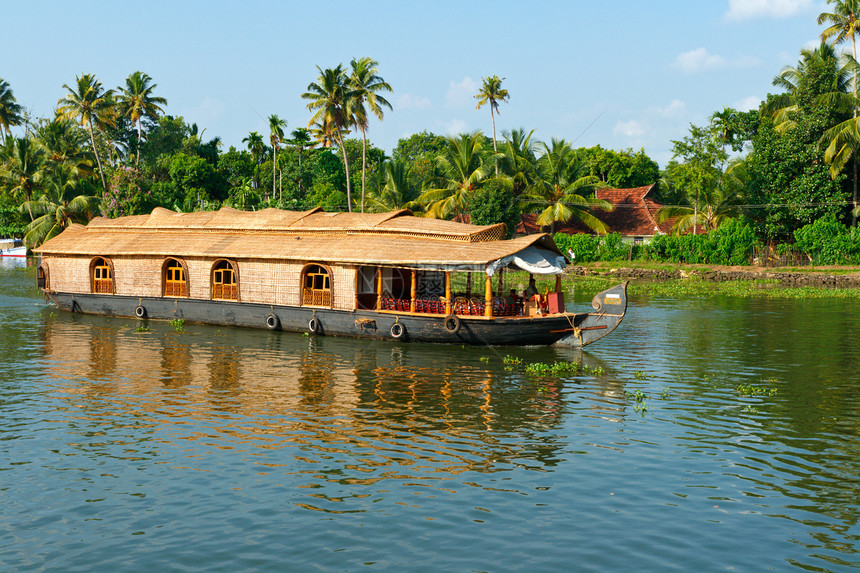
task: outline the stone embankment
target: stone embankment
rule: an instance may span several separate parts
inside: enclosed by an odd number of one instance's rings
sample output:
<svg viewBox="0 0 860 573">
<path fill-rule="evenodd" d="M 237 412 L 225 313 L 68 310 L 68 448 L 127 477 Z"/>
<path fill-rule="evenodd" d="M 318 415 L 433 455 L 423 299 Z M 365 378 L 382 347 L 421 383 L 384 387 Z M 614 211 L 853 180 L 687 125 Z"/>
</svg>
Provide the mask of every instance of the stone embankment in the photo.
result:
<svg viewBox="0 0 860 573">
<path fill-rule="evenodd" d="M 853 272 L 849 274 L 830 274 L 821 271 L 805 272 L 775 271 L 758 267 L 751 267 L 747 269 L 732 268 L 724 270 L 702 269 L 653 269 L 620 267 L 616 268 L 592 268 L 581 266 L 572 266 L 567 269 L 568 273 L 580 276 L 590 275 L 634 279 L 638 278 L 652 280 L 686 279 L 694 277 L 704 280 L 718 282 L 740 280 L 776 280 L 786 286 L 807 286 L 831 288 L 860 288 L 860 272 Z"/>
</svg>

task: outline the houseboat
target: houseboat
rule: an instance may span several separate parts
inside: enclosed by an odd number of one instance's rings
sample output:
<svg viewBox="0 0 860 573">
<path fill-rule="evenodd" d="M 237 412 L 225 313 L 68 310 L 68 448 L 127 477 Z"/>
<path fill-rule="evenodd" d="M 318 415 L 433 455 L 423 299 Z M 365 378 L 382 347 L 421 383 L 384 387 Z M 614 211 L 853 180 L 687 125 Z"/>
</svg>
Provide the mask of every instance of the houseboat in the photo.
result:
<svg viewBox="0 0 860 573">
<path fill-rule="evenodd" d="M 253 212 L 224 208 L 216 212 L 178 213 L 158 207 L 147 215 L 93 219 L 87 226 L 73 225 L 34 251 L 42 257 L 37 270 L 38 286 L 64 311 L 142 319 L 162 319 L 330 335 L 413 341 L 486 345 L 586 345 L 610 333 L 624 317 L 627 303 L 625 282 L 593 297 L 594 312 L 566 313 L 560 277 L 568 262 L 547 233 L 505 240 L 505 224 L 481 226 L 417 217 L 407 210 L 377 214 L 331 213 L 318 209 L 302 212 L 269 209 Z M 525 288 L 526 276 L 537 277 L 538 283 Z"/>
</svg>

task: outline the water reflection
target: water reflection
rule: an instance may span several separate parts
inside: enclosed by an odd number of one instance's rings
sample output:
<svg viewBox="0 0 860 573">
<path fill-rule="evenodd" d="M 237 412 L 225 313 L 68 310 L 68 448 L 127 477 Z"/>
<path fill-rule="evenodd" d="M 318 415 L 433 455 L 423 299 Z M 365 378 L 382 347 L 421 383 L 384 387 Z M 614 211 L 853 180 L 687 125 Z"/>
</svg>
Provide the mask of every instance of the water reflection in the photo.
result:
<svg viewBox="0 0 860 573">
<path fill-rule="evenodd" d="M 59 383 L 55 386 L 74 404 L 81 397 L 89 403 L 75 412 L 78 417 L 92 415 L 104 423 L 108 408 L 133 409 L 140 424 L 157 425 L 165 416 L 187 418 L 190 423 L 211 425 L 212 413 L 233 414 L 243 421 L 210 427 L 210 437 L 228 442 L 219 448 L 261 441 L 302 450 L 300 458 L 333 456 L 345 448 L 362 450 L 366 469 L 348 468 L 362 474 L 373 468 L 424 464 L 419 474 L 436 473 L 456 474 L 468 470 L 487 472 L 517 461 L 538 467 L 558 463 L 564 443 L 555 433 L 567 408 L 561 380 L 547 380 L 537 384 L 503 369 L 500 356 L 493 356 L 493 363 L 476 361 L 475 349 L 446 348 L 446 353 L 431 345 L 398 345 L 194 326 L 183 332 L 172 332 L 169 325 L 151 322 L 149 331 L 137 331 L 137 324 L 96 317 L 65 315 L 47 318 L 42 328 L 47 373 Z M 616 395 L 620 392 L 608 382 L 595 393 Z M 370 481 L 391 476 L 375 475 Z"/>
</svg>

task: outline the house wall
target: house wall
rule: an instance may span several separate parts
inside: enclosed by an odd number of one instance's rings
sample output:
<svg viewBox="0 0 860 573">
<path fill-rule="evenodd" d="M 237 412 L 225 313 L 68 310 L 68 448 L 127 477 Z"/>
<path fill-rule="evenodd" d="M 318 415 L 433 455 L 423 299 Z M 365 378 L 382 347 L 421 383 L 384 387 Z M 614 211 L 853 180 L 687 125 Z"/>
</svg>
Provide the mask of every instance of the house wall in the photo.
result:
<svg viewBox="0 0 860 573">
<path fill-rule="evenodd" d="M 301 297 L 301 273 L 306 264 L 320 261 L 294 262 L 250 259 L 236 261 L 238 269 L 239 301 L 244 302 L 299 306 Z M 118 257 L 109 257 L 113 263 L 115 291 L 116 295 L 147 297 L 162 297 L 162 266 L 166 257 Z M 49 287 L 54 291 L 85 294 L 91 292 L 90 265 L 93 257 L 63 256 L 45 256 L 42 261 L 49 267 Z M 329 266 L 333 291 L 333 308 L 343 310 L 354 310 L 355 300 L 356 268 L 349 266 Z M 188 273 L 189 298 L 207 299 L 211 297 L 211 272 L 213 264 L 220 259 L 189 257 L 184 259 Z"/>
</svg>

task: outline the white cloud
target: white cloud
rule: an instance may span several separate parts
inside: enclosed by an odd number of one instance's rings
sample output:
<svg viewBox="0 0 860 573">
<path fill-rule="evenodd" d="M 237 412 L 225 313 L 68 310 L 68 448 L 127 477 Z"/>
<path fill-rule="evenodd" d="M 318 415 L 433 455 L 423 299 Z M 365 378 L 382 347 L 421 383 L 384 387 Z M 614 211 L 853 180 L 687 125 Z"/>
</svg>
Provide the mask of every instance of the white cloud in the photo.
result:
<svg viewBox="0 0 860 573">
<path fill-rule="evenodd" d="M 754 96 L 749 96 L 734 103 L 732 107 L 740 111 L 748 111 L 758 109 L 758 108 L 762 101 L 760 97 Z"/>
<path fill-rule="evenodd" d="M 446 108 L 462 108 L 470 105 L 474 106 L 477 102 L 474 97 L 480 87 L 477 81 L 466 75 L 461 82 L 457 82 L 451 81 L 446 96 Z"/>
<path fill-rule="evenodd" d="M 759 63 L 759 59 L 749 56 L 743 56 L 733 59 L 727 59 L 719 55 L 709 53 L 706 48 L 702 47 L 680 54 L 676 57 L 672 65 L 684 72 L 689 73 L 695 73 L 705 71 L 732 68 L 736 68 L 753 67 Z"/>
<path fill-rule="evenodd" d="M 407 93 L 399 96 L 396 101 L 396 109 L 425 109 L 431 107 L 431 100 L 428 98 L 417 96 Z"/>
<path fill-rule="evenodd" d="M 467 132 L 467 125 L 464 121 L 457 119 L 453 119 L 443 124 L 443 129 L 448 136 L 455 136 Z"/>
<path fill-rule="evenodd" d="M 723 19 L 731 21 L 744 21 L 759 18 L 785 18 L 797 15 L 812 9 L 814 5 L 813 0 L 729 0 L 729 9 Z"/>
<path fill-rule="evenodd" d="M 663 117 L 680 117 L 685 115 L 687 111 L 686 103 L 676 99 L 670 102 L 666 107 L 656 108 L 656 112 Z"/>
<path fill-rule="evenodd" d="M 641 123 L 636 120 L 631 120 L 626 122 L 619 121 L 613 128 L 613 135 L 634 138 L 644 135 L 645 131 Z"/>
</svg>

